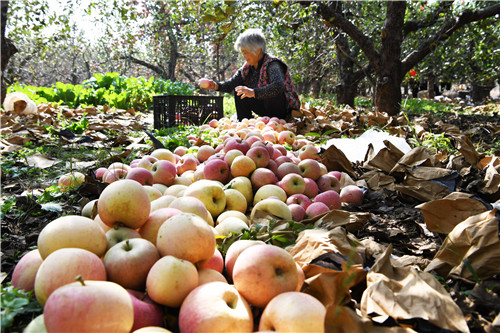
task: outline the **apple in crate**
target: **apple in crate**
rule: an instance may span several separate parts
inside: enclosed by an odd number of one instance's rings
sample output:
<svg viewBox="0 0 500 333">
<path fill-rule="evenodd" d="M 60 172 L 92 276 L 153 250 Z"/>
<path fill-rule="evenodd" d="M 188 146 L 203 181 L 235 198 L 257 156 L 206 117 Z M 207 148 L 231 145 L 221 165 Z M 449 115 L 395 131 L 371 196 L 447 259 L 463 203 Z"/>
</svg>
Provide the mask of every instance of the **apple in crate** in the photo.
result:
<svg viewBox="0 0 500 333">
<path fill-rule="evenodd" d="M 325 332 L 326 307 L 317 299 L 309 294 L 295 291 L 281 293 L 275 297 L 268 303 L 263 312 L 259 324 L 259 331 L 294 332 Z"/>
<path fill-rule="evenodd" d="M 179 325 L 180 331 L 184 333 L 197 332 L 253 332 L 253 315 L 247 302 L 233 286 L 223 282 L 211 282 L 202 285 L 191 291 L 182 304 L 179 314 Z"/>
<path fill-rule="evenodd" d="M 44 308 L 44 321 L 48 332 L 118 332 L 129 333 L 133 325 L 134 317 L 133 305 L 130 294 L 122 287 L 115 283 L 107 281 L 99 281 L 84 280 L 68 284 L 54 291 L 47 301 Z"/>
<path fill-rule="evenodd" d="M 243 297 L 251 304 L 261 308 L 265 307 L 272 298 L 284 292 L 291 291 L 295 291 L 298 285 L 299 277 L 295 261 L 290 253 L 280 247 L 266 244 L 252 246 L 244 250 L 238 257 L 234 265 L 233 274 L 233 278 L 234 286 Z"/>
</svg>

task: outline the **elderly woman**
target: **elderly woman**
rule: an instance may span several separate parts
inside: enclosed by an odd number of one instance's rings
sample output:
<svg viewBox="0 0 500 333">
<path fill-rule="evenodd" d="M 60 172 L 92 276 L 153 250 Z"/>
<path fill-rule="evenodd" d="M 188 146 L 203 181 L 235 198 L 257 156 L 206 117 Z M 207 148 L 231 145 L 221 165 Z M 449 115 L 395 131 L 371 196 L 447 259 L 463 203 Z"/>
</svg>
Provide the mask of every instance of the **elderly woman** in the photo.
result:
<svg viewBox="0 0 500 333">
<path fill-rule="evenodd" d="M 248 29 L 239 36 L 235 44 L 235 49 L 241 52 L 246 62 L 228 81 L 220 82 L 204 79 L 199 81 L 202 88 L 231 93 L 235 92 L 235 103 L 238 121 L 247 118 L 252 118 L 252 111 L 261 116 L 277 117 L 281 119 L 287 118 L 292 110 L 300 110 L 300 102 L 292 81 L 286 64 L 280 60 L 266 53 L 266 41 L 261 29 Z"/>
</svg>

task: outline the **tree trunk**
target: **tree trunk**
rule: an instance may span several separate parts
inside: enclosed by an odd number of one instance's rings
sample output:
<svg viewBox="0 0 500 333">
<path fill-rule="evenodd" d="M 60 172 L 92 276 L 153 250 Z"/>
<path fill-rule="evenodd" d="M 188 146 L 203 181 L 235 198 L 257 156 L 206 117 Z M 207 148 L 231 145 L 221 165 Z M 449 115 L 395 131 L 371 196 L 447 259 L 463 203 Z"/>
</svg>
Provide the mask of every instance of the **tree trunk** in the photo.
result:
<svg viewBox="0 0 500 333">
<path fill-rule="evenodd" d="M 354 103 L 357 91 L 357 82 L 354 81 L 353 74 L 353 69 L 354 63 L 347 55 L 350 51 L 347 37 L 344 33 L 340 33 L 337 37 L 335 42 L 336 44 L 336 53 L 338 65 L 340 82 L 336 87 L 337 103 L 340 105 L 348 105 L 354 108 Z"/>
<path fill-rule="evenodd" d="M 394 116 L 400 112 L 401 94 L 401 86 L 404 76 L 401 66 L 401 46 L 403 39 L 403 33 L 404 17 L 406 9 L 406 2 L 402 1 L 392 1 L 387 3 L 387 11 L 386 18 L 381 33 L 381 40 L 380 57 L 375 67 L 375 71 L 377 78 L 375 90 L 374 104 L 377 111 L 384 112 Z"/>
<path fill-rule="evenodd" d="M 435 95 L 435 76 L 431 73 L 430 75 L 429 73 L 427 84 L 428 98 L 430 99 L 434 99 Z"/>
<path fill-rule="evenodd" d="M 4 79 L 4 73 L 6 69 L 8 63 L 10 59 L 18 50 L 10 39 L 5 37 L 5 30 L 7 18 L 9 1 L 1 1 L 1 74 L 0 78 L 1 84 L 1 97 L 0 104 L 3 104 L 6 95 L 7 87 L 6 83 Z"/>
</svg>

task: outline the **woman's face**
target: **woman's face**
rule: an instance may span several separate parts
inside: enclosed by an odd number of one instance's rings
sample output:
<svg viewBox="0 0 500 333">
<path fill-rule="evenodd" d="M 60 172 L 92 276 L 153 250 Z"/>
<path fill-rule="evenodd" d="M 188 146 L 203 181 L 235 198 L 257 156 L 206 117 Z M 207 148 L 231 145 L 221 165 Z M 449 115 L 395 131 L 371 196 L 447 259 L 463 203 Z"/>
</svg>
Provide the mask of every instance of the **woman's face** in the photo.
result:
<svg viewBox="0 0 500 333">
<path fill-rule="evenodd" d="M 263 55 L 262 50 L 263 49 L 259 48 L 256 53 L 254 53 L 250 51 L 245 49 L 241 49 L 241 52 L 243 57 L 247 63 L 251 66 L 257 67 L 258 65 L 259 60 L 261 59 Z"/>
</svg>

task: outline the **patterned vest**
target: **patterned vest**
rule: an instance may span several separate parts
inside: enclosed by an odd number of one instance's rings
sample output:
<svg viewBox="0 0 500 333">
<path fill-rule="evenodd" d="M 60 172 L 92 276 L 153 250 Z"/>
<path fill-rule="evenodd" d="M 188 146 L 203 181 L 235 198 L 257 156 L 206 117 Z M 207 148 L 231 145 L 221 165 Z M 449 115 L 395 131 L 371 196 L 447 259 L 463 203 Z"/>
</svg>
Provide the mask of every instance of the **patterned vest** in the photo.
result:
<svg viewBox="0 0 500 333">
<path fill-rule="evenodd" d="M 285 69 L 285 89 L 284 93 L 286 98 L 288 110 L 300 110 L 300 104 L 299 97 L 296 91 L 286 64 L 279 59 L 264 53 L 264 60 L 260 72 L 258 84 L 258 87 L 262 87 L 270 83 L 268 73 L 268 67 L 270 63 L 276 61 L 280 63 Z M 241 74 L 244 81 L 247 79 L 250 69 L 250 65 L 246 64 L 241 68 Z"/>
</svg>

